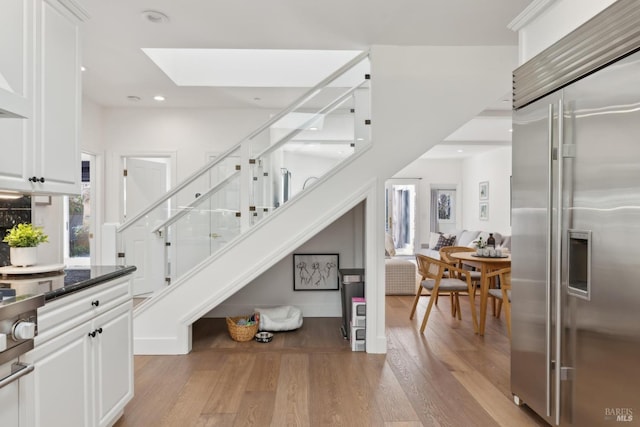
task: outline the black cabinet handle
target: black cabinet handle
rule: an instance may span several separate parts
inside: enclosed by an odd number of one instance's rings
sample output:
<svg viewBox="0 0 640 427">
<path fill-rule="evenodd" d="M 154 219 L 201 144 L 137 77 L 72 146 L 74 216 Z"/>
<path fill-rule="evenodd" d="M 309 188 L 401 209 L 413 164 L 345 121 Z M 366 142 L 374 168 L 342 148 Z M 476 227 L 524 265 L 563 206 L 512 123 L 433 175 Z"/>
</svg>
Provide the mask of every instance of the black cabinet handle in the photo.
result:
<svg viewBox="0 0 640 427">
<path fill-rule="evenodd" d="M 102 334 L 103 330 L 102 328 L 99 328 L 87 334 L 91 337 L 93 338 L 97 335 L 95 334 Z"/>
<path fill-rule="evenodd" d="M 98 307 L 100 303 L 99 300 L 94 300 L 96 301 L 92 301 L 91 304 L 93 306 Z"/>
<path fill-rule="evenodd" d="M 45 178 L 43 177 L 37 178 L 39 177 L 33 176 L 28 179 L 29 181 L 34 183 L 39 182 L 43 183 L 45 182 Z"/>
</svg>

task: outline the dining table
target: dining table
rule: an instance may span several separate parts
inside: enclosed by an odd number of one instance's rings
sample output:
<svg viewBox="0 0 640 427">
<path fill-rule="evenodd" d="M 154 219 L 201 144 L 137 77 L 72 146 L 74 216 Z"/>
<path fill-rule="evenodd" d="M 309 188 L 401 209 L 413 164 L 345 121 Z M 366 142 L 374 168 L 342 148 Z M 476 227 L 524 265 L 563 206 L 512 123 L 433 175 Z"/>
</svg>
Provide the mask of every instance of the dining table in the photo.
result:
<svg viewBox="0 0 640 427">
<path fill-rule="evenodd" d="M 486 315 L 489 291 L 489 281 L 487 274 L 493 271 L 511 266 L 511 254 L 505 254 L 499 257 L 481 256 L 474 252 L 455 252 L 450 254 L 451 257 L 459 260 L 464 264 L 477 268 L 481 273 L 480 285 L 481 289 L 480 298 L 480 308 L 479 335 L 484 335 L 486 319 Z"/>
</svg>

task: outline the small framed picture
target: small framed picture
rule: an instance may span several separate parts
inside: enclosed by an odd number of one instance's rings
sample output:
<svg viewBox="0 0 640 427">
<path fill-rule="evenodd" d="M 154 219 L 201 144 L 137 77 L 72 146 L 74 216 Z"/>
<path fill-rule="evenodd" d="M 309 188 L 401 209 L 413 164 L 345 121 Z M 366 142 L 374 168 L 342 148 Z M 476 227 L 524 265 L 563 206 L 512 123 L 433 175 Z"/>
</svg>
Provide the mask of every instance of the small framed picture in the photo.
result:
<svg viewBox="0 0 640 427">
<path fill-rule="evenodd" d="M 481 220 L 485 220 L 485 221 L 489 219 L 489 206 L 488 202 L 480 202 L 479 207 L 479 219 Z"/>
<path fill-rule="evenodd" d="M 294 254 L 293 258 L 294 276 L 294 291 L 334 290 L 339 290 L 339 285 L 338 269 L 339 267 L 339 254 Z"/>
<path fill-rule="evenodd" d="M 488 200 L 489 198 L 489 181 L 479 182 L 479 199 L 482 200 Z"/>
</svg>

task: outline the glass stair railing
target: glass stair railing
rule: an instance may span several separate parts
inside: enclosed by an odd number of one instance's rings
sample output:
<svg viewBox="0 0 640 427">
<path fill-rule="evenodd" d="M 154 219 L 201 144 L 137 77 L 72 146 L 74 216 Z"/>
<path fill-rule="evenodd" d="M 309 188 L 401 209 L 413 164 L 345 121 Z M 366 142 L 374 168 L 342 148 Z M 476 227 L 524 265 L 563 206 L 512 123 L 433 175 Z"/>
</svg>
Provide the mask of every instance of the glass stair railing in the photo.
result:
<svg viewBox="0 0 640 427">
<path fill-rule="evenodd" d="M 302 192 L 307 190 L 332 172 L 339 165 L 370 143 L 369 120 L 370 109 L 368 52 L 363 52 L 325 79 L 240 142 L 208 163 L 151 205 L 118 227 L 116 235 L 116 243 L 120 264 L 135 265 L 138 269 L 134 278 L 134 295 L 148 296 L 179 280 L 190 270 L 208 258 Z"/>
</svg>

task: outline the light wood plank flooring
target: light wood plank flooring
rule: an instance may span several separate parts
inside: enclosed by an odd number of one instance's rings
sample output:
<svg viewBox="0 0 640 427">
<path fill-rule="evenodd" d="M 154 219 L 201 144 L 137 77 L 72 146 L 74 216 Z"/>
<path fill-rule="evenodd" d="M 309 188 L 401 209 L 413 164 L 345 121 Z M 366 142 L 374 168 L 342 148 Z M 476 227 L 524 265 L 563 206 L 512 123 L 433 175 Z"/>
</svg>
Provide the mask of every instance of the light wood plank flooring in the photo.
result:
<svg viewBox="0 0 640 427">
<path fill-rule="evenodd" d="M 418 330 L 428 299 L 422 297 L 415 320 L 408 319 L 413 296 L 388 296 L 386 300 L 388 353 L 381 355 L 351 352 L 349 344 L 339 333 L 340 318 L 306 318 L 302 328 L 296 331 L 276 334 L 272 343 L 236 343 L 229 338 L 224 319 L 201 319 L 193 326 L 193 352 L 184 356 L 135 356 L 135 397 L 115 427 L 171 426 L 187 427 L 194 426 L 445 426 L 534 426 L 547 424 L 526 408 L 519 408 L 512 403 L 509 385 L 509 346 L 504 320 L 488 317 L 485 338 L 473 334 L 467 298 L 461 296 L 462 322 L 451 317 L 448 299 L 443 298 L 432 312 L 424 336 Z"/>
</svg>

